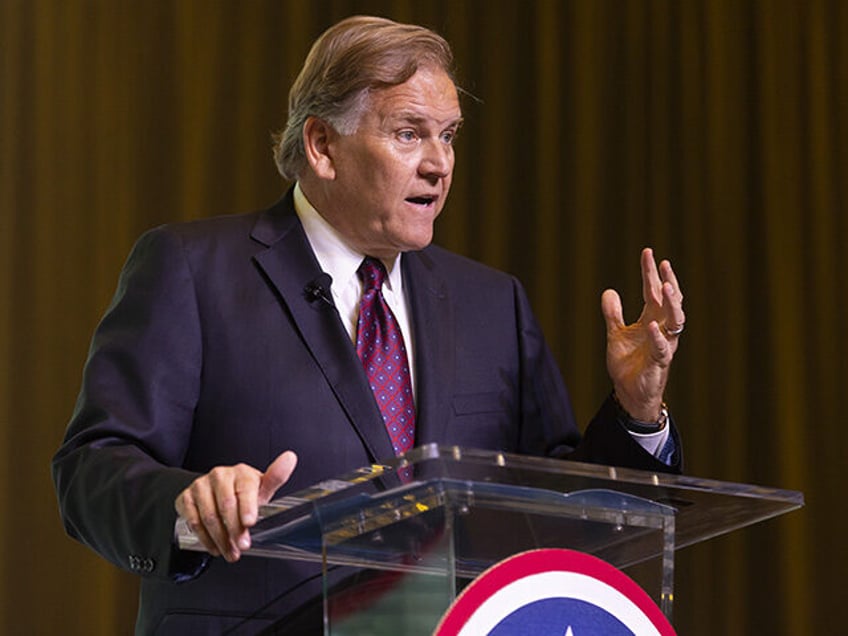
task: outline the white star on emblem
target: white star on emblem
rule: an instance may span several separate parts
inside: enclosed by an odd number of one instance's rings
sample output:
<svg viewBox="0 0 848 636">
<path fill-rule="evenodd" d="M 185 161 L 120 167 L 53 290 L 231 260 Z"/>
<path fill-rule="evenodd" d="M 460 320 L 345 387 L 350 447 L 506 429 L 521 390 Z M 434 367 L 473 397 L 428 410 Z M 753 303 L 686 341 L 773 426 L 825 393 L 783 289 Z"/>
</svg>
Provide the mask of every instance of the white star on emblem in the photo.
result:
<svg viewBox="0 0 848 636">
<path fill-rule="evenodd" d="M 571 626 L 569 626 L 566 631 L 564 636 L 574 636 L 573 633 Z"/>
</svg>

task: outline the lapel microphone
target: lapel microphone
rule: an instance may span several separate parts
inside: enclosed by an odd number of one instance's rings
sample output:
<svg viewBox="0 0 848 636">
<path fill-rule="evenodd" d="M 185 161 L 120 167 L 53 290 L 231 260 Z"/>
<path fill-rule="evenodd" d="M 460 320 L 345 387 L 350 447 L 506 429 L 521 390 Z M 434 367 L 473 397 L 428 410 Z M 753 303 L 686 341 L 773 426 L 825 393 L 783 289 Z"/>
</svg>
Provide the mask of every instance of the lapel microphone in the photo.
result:
<svg viewBox="0 0 848 636">
<path fill-rule="evenodd" d="M 305 285 L 304 290 L 304 294 L 308 302 L 312 303 L 319 300 L 334 308 L 334 305 L 330 292 L 330 287 L 332 283 L 332 277 L 327 273 L 323 273 Z"/>
</svg>

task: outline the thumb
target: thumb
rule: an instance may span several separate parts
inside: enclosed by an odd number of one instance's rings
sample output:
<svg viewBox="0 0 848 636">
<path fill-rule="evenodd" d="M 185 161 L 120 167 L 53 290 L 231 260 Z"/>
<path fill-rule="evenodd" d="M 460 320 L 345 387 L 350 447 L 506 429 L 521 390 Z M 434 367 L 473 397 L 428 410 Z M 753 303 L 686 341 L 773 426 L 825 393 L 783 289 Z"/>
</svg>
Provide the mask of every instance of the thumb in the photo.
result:
<svg viewBox="0 0 848 636">
<path fill-rule="evenodd" d="M 297 455 L 292 451 L 285 451 L 278 456 L 268 467 L 266 471 L 262 476 L 260 481 L 258 498 L 260 505 L 267 503 L 278 489 L 287 482 L 295 468 L 297 463 Z"/>
<path fill-rule="evenodd" d="M 601 299 L 601 305 L 602 313 L 605 319 L 608 333 L 617 328 L 621 328 L 624 324 L 623 314 L 621 300 L 619 295 L 614 289 L 608 289 L 603 292 Z"/>
</svg>

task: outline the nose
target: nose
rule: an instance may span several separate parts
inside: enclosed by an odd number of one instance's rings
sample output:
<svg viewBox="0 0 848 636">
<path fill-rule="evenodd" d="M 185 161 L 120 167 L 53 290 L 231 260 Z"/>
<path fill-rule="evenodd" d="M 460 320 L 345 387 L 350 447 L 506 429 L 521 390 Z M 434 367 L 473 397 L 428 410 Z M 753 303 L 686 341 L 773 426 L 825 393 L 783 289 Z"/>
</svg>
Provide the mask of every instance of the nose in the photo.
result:
<svg viewBox="0 0 848 636">
<path fill-rule="evenodd" d="M 451 174 L 454 162 L 453 146 L 445 142 L 438 138 L 428 140 L 424 143 L 422 159 L 419 168 L 419 173 L 423 176 L 430 179 L 439 179 L 448 177 Z"/>
</svg>

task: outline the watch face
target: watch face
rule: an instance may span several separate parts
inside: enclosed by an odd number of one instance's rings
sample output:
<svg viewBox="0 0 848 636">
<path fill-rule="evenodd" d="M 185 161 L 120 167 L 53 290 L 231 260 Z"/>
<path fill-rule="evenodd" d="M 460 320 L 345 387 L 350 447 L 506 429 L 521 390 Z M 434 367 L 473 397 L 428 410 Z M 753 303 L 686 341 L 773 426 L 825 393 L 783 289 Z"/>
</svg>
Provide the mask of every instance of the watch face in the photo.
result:
<svg viewBox="0 0 848 636">
<path fill-rule="evenodd" d="M 544 636 L 667 636 L 675 634 L 673 628 L 649 595 L 621 571 L 593 556 L 571 550 L 546 549 L 527 552 L 511 557 L 492 567 L 468 586 L 449 609 L 435 632 L 437 636 L 467 636 L 485 634 L 489 636 L 518 636 L 524 634 Z"/>
</svg>

